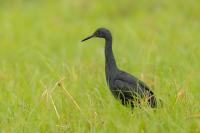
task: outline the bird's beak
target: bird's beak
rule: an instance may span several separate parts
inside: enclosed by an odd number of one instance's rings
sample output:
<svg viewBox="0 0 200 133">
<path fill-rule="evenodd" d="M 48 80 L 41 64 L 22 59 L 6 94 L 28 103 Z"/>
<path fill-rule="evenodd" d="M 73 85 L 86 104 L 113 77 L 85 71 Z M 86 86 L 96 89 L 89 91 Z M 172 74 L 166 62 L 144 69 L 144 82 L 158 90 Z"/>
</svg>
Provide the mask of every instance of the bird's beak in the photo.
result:
<svg viewBox="0 0 200 133">
<path fill-rule="evenodd" d="M 93 35 L 90 36 L 85 38 L 86 39 L 81 40 L 81 42 L 85 41 L 91 38 L 95 37 L 94 33 Z"/>
</svg>

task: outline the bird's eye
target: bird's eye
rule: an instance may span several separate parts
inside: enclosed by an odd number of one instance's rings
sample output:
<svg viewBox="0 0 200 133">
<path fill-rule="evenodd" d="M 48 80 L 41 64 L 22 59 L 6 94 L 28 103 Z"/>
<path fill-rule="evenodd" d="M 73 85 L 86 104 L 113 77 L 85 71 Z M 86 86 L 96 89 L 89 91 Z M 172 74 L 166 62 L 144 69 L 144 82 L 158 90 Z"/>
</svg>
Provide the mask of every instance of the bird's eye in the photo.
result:
<svg viewBox="0 0 200 133">
<path fill-rule="evenodd" d="M 96 31 L 95 34 L 96 36 L 101 37 L 102 37 L 102 32 L 98 31 Z"/>
<path fill-rule="evenodd" d="M 99 34 L 97 35 L 102 36 L 102 33 L 100 32 L 97 33 Z"/>
</svg>

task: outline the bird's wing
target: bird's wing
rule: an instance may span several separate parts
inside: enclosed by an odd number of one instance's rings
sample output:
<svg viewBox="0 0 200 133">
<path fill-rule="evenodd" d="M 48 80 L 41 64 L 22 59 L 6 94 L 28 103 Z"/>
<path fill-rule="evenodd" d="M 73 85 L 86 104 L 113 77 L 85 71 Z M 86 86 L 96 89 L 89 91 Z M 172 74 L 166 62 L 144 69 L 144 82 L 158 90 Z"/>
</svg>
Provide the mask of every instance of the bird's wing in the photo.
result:
<svg viewBox="0 0 200 133">
<path fill-rule="evenodd" d="M 125 72 L 121 71 L 118 75 L 114 82 L 114 86 L 118 89 L 119 89 L 123 92 L 128 92 L 128 91 L 135 95 L 143 96 L 146 95 L 147 91 L 149 94 L 149 92 L 154 93 L 152 92 L 151 92 L 149 88 L 146 84 L 135 77 Z"/>
<path fill-rule="evenodd" d="M 114 81 L 114 86 L 116 90 L 120 90 L 121 93 L 122 91 L 122 98 L 129 99 L 135 99 L 137 100 L 141 98 L 147 98 L 148 102 L 148 103 L 151 107 L 155 107 L 157 106 L 156 97 L 155 98 L 154 94 L 145 83 L 133 76 L 125 72 L 121 71 L 116 77 L 117 77 Z"/>
</svg>

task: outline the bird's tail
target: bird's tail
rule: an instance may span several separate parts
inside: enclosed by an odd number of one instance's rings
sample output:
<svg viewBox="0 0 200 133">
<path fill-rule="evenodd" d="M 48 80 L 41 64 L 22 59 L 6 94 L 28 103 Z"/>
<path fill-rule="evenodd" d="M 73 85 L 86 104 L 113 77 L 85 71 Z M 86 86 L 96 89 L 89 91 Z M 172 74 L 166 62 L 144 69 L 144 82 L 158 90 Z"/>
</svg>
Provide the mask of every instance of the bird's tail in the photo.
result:
<svg viewBox="0 0 200 133">
<path fill-rule="evenodd" d="M 156 99 L 155 95 L 151 95 L 148 100 L 148 105 L 149 103 L 150 107 L 155 108 L 159 107 L 163 107 L 163 100 L 159 99 L 161 98 Z"/>
<path fill-rule="evenodd" d="M 157 107 L 157 101 L 155 96 L 153 95 L 151 95 L 148 99 L 148 105 L 149 103 L 150 107 L 155 108 Z"/>
</svg>

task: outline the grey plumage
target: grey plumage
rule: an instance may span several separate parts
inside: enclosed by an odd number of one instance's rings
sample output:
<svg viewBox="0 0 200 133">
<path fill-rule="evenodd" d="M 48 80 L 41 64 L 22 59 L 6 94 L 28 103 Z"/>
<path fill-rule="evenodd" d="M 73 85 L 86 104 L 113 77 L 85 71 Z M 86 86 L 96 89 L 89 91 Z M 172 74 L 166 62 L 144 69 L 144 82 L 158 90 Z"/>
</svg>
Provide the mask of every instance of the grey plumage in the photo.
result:
<svg viewBox="0 0 200 133">
<path fill-rule="evenodd" d="M 123 105 L 131 105 L 131 107 L 136 107 L 134 106 L 140 105 L 141 100 L 146 99 L 147 102 L 149 106 L 153 108 L 157 106 L 157 103 L 156 98 L 154 94 L 146 84 L 132 75 L 119 69 L 117 66 L 112 49 L 112 36 L 109 30 L 104 28 L 99 28 L 90 36 L 82 40 L 82 42 L 91 38 L 95 37 L 104 38 L 105 40 L 105 69 L 107 85 L 108 85 L 112 93 L 115 97 L 116 98 L 120 100 Z"/>
</svg>

